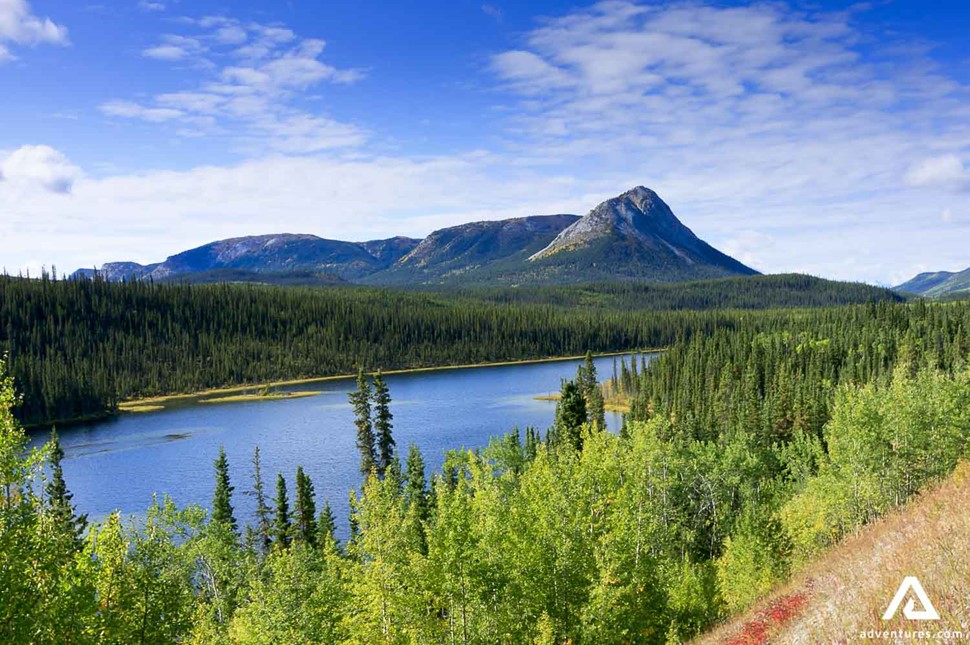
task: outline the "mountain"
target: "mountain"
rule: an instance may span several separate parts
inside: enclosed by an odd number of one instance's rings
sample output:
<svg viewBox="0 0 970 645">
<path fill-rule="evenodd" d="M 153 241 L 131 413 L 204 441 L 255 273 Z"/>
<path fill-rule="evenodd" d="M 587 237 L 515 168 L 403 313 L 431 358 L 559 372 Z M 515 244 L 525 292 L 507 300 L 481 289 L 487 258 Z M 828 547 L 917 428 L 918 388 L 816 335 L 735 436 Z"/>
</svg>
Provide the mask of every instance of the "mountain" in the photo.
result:
<svg viewBox="0 0 970 645">
<path fill-rule="evenodd" d="M 633 280 L 668 282 L 751 275 L 757 272 L 708 245 L 682 224 L 656 193 L 641 186 L 606 201 L 582 217 L 566 214 L 524 217 L 505 220 L 475 222 L 436 230 L 422 240 L 401 237 L 363 242 L 330 240 L 311 235 L 280 234 L 235 238 L 213 242 L 169 257 L 164 262 L 146 265 L 129 262 L 106 263 L 99 272 L 110 280 L 134 279 L 211 281 L 223 276 L 248 281 L 264 281 L 261 274 L 273 274 L 272 283 L 300 282 L 298 277 L 282 277 L 291 271 L 310 277 L 309 285 L 338 280 L 378 285 L 485 285 L 555 284 Z M 81 269 L 74 275 L 90 278 L 92 269 Z"/>
<path fill-rule="evenodd" d="M 652 190 L 640 186 L 602 203 L 585 216 L 561 232 L 544 248 L 531 256 L 528 261 L 536 267 L 543 267 L 547 273 L 562 276 L 581 276 L 586 279 L 598 279 L 605 276 L 648 279 L 654 281 L 674 281 L 757 274 L 754 270 L 715 249 L 700 239 L 675 216 L 667 204 Z"/>
<path fill-rule="evenodd" d="M 927 297 L 963 296 L 970 295 L 970 267 L 960 272 L 949 272 L 945 271 L 921 273 L 908 281 L 892 288 L 900 292 L 909 293 Z"/>
<path fill-rule="evenodd" d="M 388 270 L 371 276 L 367 281 L 381 284 L 404 283 L 421 283 L 450 281 L 487 280 L 490 275 L 508 272 L 515 274 L 531 254 L 547 245 L 556 235 L 579 219 L 576 215 L 561 214 L 546 216 L 535 216 L 497 221 L 482 221 L 441 229 L 433 232 Z"/>
<path fill-rule="evenodd" d="M 258 277 L 250 274 L 267 274 L 265 282 L 288 283 L 303 280 L 306 284 L 330 283 L 357 279 L 389 267 L 418 244 L 418 240 L 402 237 L 358 243 L 324 239 L 313 235 L 279 234 L 233 238 L 213 242 L 169 257 L 164 262 L 146 265 L 129 262 L 106 263 L 98 270 L 107 280 L 150 279 L 158 281 L 186 280 L 192 282 L 233 281 L 255 281 Z M 91 269 L 82 269 L 74 274 L 78 277 L 90 277 L 95 272 Z M 295 275 L 285 277 L 286 272 Z"/>
</svg>

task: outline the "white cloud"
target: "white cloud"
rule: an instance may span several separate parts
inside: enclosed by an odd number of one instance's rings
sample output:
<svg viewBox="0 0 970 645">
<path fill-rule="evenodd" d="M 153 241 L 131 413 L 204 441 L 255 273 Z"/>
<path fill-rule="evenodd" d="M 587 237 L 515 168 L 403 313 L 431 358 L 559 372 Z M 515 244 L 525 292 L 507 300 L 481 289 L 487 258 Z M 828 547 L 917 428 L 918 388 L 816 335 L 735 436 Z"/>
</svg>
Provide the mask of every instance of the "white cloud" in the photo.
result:
<svg viewBox="0 0 970 645">
<path fill-rule="evenodd" d="M 955 153 L 941 156 L 925 159 L 911 167 L 907 173 L 905 178 L 908 184 L 917 187 L 940 187 L 961 190 L 970 187 L 970 170 Z"/>
<path fill-rule="evenodd" d="M 75 181 L 81 174 L 79 169 L 75 166 L 61 153 L 52 147 L 44 145 L 24 145 L 5 156 L 0 152 L 0 192 L 16 189 L 18 196 L 22 196 L 24 190 L 30 191 L 39 190 L 52 193 L 65 194 L 70 192 Z"/>
<path fill-rule="evenodd" d="M 158 12 L 165 11 L 166 8 L 165 4 L 158 2 L 154 2 L 143 0 L 138 3 L 138 6 L 141 10 L 151 12 Z"/>
<path fill-rule="evenodd" d="M 11 51 L 4 43 L 12 43 L 20 45 L 30 45 L 47 44 L 68 45 L 67 29 L 47 18 L 40 18 L 31 13 L 30 5 L 24 0 L 0 0 L 0 63 L 15 58 Z"/>
<path fill-rule="evenodd" d="M 302 93 L 323 83 L 342 84 L 355 82 L 364 76 L 360 70 L 336 68 L 320 60 L 325 47 L 324 40 L 300 37 L 283 26 L 241 22 L 224 16 L 208 16 L 200 19 L 184 19 L 183 23 L 200 30 L 190 35 L 168 34 L 162 36 L 161 43 L 144 50 L 143 55 L 157 60 L 177 63 L 200 75 L 190 88 L 156 95 L 149 101 L 138 102 L 128 99 L 115 99 L 101 104 L 101 111 L 108 116 L 172 125 L 177 135 L 195 137 L 217 135 L 235 140 L 238 150 L 253 154 L 270 150 L 289 153 L 306 153 L 358 145 L 365 141 L 365 134 L 357 125 L 339 122 L 323 114 L 316 114 L 294 106 Z"/>
</svg>

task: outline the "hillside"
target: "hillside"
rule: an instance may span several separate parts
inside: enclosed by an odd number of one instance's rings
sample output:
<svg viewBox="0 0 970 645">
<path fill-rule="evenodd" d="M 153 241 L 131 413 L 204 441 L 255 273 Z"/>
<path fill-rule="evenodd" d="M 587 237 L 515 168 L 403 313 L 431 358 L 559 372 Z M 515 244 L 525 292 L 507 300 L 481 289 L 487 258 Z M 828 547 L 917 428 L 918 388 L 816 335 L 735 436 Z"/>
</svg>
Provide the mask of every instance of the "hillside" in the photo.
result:
<svg viewBox="0 0 970 645">
<path fill-rule="evenodd" d="M 799 274 L 778 274 L 714 279 L 675 283 L 652 283 L 635 281 L 556 286 L 486 287 L 456 289 L 450 292 L 492 302 L 515 304 L 545 304 L 570 307 L 591 307 L 614 310 L 654 311 L 688 309 L 702 310 L 715 309 L 764 309 L 776 307 L 821 307 L 889 300 L 901 303 L 905 298 L 892 290 L 861 283 L 840 282 Z"/>
<path fill-rule="evenodd" d="M 909 293 L 926 297 L 937 298 L 953 296 L 970 295 L 970 268 L 957 272 L 949 272 L 945 271 L 921 273 L 908 281 L 892 288 L 898 292 Z"/>
<path fill-rule="evenodd" d="M 711 247 L 680 222 L 665 202 L 653 190 L 637 187 L 599 205 L 583 217 L 563 214 L 474 222 L 436 230 L 421 240 L 403 237 L 361 242 L 330 240 L 307 234 L 283 234 L 242 237 L 216 241 L 172 256 L 163 261 L 144 265 L 128 261 L 106 263 L 97 270 L 108 281 L 139 279 L 196 281 L 195 274 L 207 273 L 206 282 L 223 270 L 278 274 L 270 281 L 280 284 L 302 283 L 296 274 L 287 279 L 279 275 L 290 272 L 310 277 L 304 284 L 317 284 L 320 273 L 354 283 L 397 286 L 562 284 L 637 280 L 671 282 L 757 274 L 754 270 Z M 90 278 L 95 269 L 80 269 L 73 276 Z"/>
<path fill-rule="evenodd" d="M 482 280 L 495 273 L 516 272 L 529 255 L 542 248 L 564 229 L 579 219 L 576 215 L 562 214 L 477 222 L 441 229 L 433 232 L 387 270 L 373 275 L 365 281 L 380 284 L 418 284 L 478 280 Z"/>
<path fill-rule="evenodd" d="M 965 573 L 970 562 L 970 515 L 960 510 L 970 507 L 970 463 L 962 462 L 954 473 L 941 485 L 925 492 L 900 509 L 871 524 L 829 551 L 750 610 L 697 639 L 698 644 L 721 644 L 852 642 L 860 638 L 860 633 L 872 630 L 965 630 L 970 622 L 970 609 L 966 600 L 970 595 L 970 582 Z M 940 621 L 907 621 L 899 611 L 893 620 L 883 621 L 882 616 L 904 578 L 914 575 L 919 579 L 928 597 L 940 616 Z"/>
</svg>

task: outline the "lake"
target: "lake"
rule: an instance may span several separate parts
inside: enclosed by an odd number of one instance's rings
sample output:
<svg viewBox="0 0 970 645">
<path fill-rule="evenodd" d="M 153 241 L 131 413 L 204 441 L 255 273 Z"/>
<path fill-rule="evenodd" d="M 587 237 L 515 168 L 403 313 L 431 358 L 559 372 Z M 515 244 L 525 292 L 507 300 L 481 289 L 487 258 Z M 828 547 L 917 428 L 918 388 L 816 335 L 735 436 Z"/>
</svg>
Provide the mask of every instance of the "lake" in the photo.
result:
<svg viewBox="0 0 970 645">
<path fill-rule="evenodd" d="M 338 521 L 341 535 L 345 535 L 349 491 L 361 484 L 353 412 L 346 395 L 355 387 L 354 379 L 340 379 L 280 388 L 289 391 L 317 391 L 319 395 L 302 398 L 188 405 L 156 412 L 124 414 L 106 421 L 63 428 L 59 431 L 65 453 L 64 474 L 78 510 L 95 521 L 116 510 L 133 517 L 143 514 L 155 492 L 168 494 L 176 503 L 209 506 L 214 486 L 213 462 L 221 445 L 227 450 L 234 493 L 233 500 L 240 526 L 252 521 L 253 501 L 242 492 L 250 490 L 252 450 L 259 445 L 268 497 L 274 496 L 276 472 L 284 472 L 292 501 L 295 468 L 301 464 L 315 485 L 318 510 L 328 498 Z M 423 452 L 428 474 L 439 468 L 447 450 L 458 448 L 476 448 L 516 427 L 534 426 L 544 431 L 554 420 L 555 402 L 538 400 L 534 397 L 558 392 L 562 378 L 573 378 L 581 360 L 564 360 L 524 364 L 437 370 L 385 375 L 392 399 L 394 435 L 402 463 L 412 442 Z M 613 373 L 614 357 L 600 357 L 595 360 L 600 381 L 608 380 Z M 615 432 L 620 426 L 621 414 L 607 412 L 607 426 Z M 39 433 L 31 436 L 33 446 L 42 443 L 47 437 Z"/>
</svg>

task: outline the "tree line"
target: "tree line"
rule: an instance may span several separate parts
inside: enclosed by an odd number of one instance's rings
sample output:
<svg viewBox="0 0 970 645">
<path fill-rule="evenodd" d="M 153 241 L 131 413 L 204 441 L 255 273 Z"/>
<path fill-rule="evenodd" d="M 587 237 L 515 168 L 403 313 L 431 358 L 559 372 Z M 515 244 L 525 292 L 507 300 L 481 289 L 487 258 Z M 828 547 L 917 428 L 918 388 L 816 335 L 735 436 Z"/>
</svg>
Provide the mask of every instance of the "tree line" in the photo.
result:
<svg viewBox="0 0 970 645">
<path fill-rule="evenodd" d="M 56 280 L 46 275 L 38 279 L 0 277 L 0 352 L 8 355 L 8 367 L 25 397 L 15 414 L 23 424 L 42 425 L 113 414 L 119 401 L 233 385 L 354 373 L 360 364 L 371 370 L 438 366 L 569 355 L 667 346 L 682 337 L 737 325 L 737 318 L 726 311 L 699 310 L 736 302 L 738 306 L 816 305 L 894 297 L 891 293 L 869 287 L 829 283 L 806 277 L 776 276 L 757 278 L 758 285 L 738 280 L 695 283 L 681 287 L 633 285 L 442 292 L 406 292 L 358 287 L 294 288 L 222 284 L 212 285 L 156 284 L 149 282 L 111 283 L 101 280 Z"/>
</svg>

